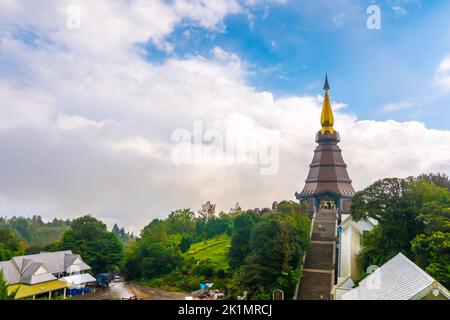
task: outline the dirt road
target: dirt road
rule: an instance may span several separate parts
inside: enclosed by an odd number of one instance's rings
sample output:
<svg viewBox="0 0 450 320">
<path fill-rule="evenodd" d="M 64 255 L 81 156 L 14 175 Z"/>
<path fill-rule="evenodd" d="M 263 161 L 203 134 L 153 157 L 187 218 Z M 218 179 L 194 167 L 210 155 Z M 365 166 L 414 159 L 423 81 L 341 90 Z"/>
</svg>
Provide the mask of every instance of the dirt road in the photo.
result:
<svg viewBox="0 0 450 320">
<path fill-rule="evenodd" d="M 142 286 L 134 284 L 129 284 L 129 288 L 136 296 L 145 300 L 184 300 L 185 296 L 190 296 L 190 293 L 184 292 L 175 292 L 167 291 L 159 289 Z"/>
</svg>

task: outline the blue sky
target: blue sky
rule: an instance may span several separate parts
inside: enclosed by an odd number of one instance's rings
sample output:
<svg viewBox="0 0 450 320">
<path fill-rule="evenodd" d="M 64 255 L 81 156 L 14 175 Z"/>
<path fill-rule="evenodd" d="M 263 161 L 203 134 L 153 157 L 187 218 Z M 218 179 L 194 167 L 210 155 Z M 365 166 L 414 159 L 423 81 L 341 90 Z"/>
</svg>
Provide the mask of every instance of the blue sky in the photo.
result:
<svg viewBox="0 0 450 320">
<path fill-rule="evenodd" d="M 450 1 L 413 1 L 409 0 L 371 1 L 304 1 L 292 0 L 282 4 L 273 3 L 249 8 L 247 14 L 228 15 L 224 22 L 224 31 L 209 31 L 189 23 L 181 24 L 167 40 L 174 46 L 173 52 L 167 53 L 149 46 L 149 61 L 163 60 L 168 57 L 181 57 L 198 54 L 207 55 L 213 47 L 218 46 L 227 51 L 235 53 L 246 63 L 248 82 L 260 90 L 272 91 L 276 96 L 313 95 L 321 93 L 323 74 L 328 71 L 332 87 L 332 99 L 347 104 L 349 112 L 353 112 L 359 119 L 411 121 L 416 120 L 424 123 L 430 128 L 449 129 L 450 107 L 450 94 L 441 94 L 433 83 L 436 70 L 441 62 L 450 52 Z M 382 30 L 369 30 L 366 26 L 367 15 L 366 8 L 374 2 L 381 7 Z M 401 103 L 408 101 L 400 110 L 387 111 L 382 107 L 391 103 Z"/>
<path fill-rule="evenodd" d="M 0 2 L 0 148 L 5 156 L 0 157 L 0 216 L 40 214 L 46 218 L 73 218 L 89 212 L 110 225 L 116 222 L 136 232 L 153 218 L 166 216 L 172 209 L 189 208 L 195 211 L 206 201 L 213 201 L 220 210 L 227 210 L 239 202 L 243 208 L 270 207 L 274 200 L 295 200 L 294 194 L 303 188 L 315 146 L 314 136 L 320 128 L 321 97 L 325 72 L 329 74 L 332 101 L 348 105 L 335 113 L 335 127 L 341 134 L 341 145 L 355 189 L 360 190 L 380 178 L 416 176 L 428 172 L 450 173 L 450 111 L 450 1 L 380 0 L 382 30 L 367 30 L 367 9 L 373 1 L 351 0 L 225 0 L 221 1 L 199 0 L 15 0 Z M 231 134 L 253 147 L 273 143 L 270 164 L 275 169 L 272 175 L 263 175 L 260 170 L 268 165 L 267 161 L 242 162 L 236 153 L 211 144 L 207 134 L 202 144 L 186 145 L 206 152 L 199 163 L 178 164 L 173 134 L 180 129 L 191 133 L 197 123 L 226 137 Z M 73 12 L 80 12 L 78 27 L 72 28 Z M 207 155 L 212 152 L 226 156 L 227 162 Z M 273 142 L 265 136 L 267 132 L 278 134 Z"/>
</svg>

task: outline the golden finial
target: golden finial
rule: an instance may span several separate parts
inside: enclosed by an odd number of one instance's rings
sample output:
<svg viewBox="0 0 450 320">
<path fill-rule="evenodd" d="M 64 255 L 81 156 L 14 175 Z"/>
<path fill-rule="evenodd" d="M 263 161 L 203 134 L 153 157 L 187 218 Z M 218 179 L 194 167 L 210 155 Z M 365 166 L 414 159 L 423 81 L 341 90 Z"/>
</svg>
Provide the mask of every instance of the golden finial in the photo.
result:
<svg viewBox="0 0 450 320">
<path fill-rule="evenodd" d="M 326 76 L 324 88 L 325 92 L 325 96 L 322 109 L 321 118 L 321 122 L 322 128 L 321 133 L 324 134 L 327 130 L 331 134 L 335 133 L 333 128 L 334 122 L 334 118 L 328 93 L 328 91 L 330 88 L 328 81 L 327 74 Z"/>
</svg>

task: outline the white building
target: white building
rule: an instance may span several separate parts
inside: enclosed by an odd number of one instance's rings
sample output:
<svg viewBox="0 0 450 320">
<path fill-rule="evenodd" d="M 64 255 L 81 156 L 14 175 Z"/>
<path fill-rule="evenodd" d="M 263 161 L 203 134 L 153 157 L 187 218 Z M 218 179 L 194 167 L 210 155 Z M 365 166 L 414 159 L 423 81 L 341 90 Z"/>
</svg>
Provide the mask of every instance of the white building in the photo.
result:
<svg viewBox="0 0 450 320">
<path fill-rule="evenodd" d="M 79 255 L 68 251 L 51 252 L 22 256 L 17 256 L 7 261 L 0 261 L 0 270 L 8 287 L 8 293 L 16 292 L 16 299 L 33 297 L 33 298 L 45 295 L 51 298 L 53 293 L 60 291 L 65 298 L 67 288 L 71 289 L 83 287 L 87 283 L 95 282 L 95 278 L 88 273 L 91 267 L 85 263 Z"/>
<path fill-rule="evenodd" d="M 357 222 L 354 221 L 349 214 L 341 215 L 341 223 L 339 227 L 339 237 L 338 260 L 338 283 L 350 277 L 353 281 L 361 276 L 361 270 L 357 263 L 357 257 L 361 249 L 361 239 L 364 233 L 370 231 L 377 224 L 376 220 L 371 219 L 365 220 L 361 220 Z"/>
<path fill-rule="evenodd" d="M 356 222 L 352 219 L 350 214 L 341 214 L 341 223 L 338 228 L 338 234 L 339 240 L 338 244 L 337 271 L 337 283 L 332 290 L 332 296 L 339 301 L 343 294 L 351 290 L 354 285 L 354 281 L 355 281 L 362 276 L 361 269 L 358 263 L 357 259 L 361 249 L 361 240 L 364 233 L 372 230 L 375 225 L 377 225 L 377 221 L 373 219 L 363 220 Z"/>
</svg>

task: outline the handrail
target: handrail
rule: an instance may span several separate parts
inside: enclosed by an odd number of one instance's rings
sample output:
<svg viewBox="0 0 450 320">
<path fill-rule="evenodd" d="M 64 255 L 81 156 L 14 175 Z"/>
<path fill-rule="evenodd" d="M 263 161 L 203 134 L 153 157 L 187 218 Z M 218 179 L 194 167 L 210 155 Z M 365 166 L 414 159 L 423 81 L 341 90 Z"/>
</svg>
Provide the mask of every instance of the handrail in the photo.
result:
<svg viewBox="0 0 450 320">
<path fill-rule="evenodd" d="M 312 239 L 312 237 L 314 225 L 316 214 L 316 210 L 314 210 L 313 213 L 311 221 L 310 231 L 309 238 Z M 297 284 L 294 296 L 294 300 L 297 300 L 298 298 L 299 288 L 301 279 L 301 275 Z M 308 250 L 306 250 L 303 256 L 302 270 L 305 264 L 306 259 L 306 255 Z"/>
</svg>

